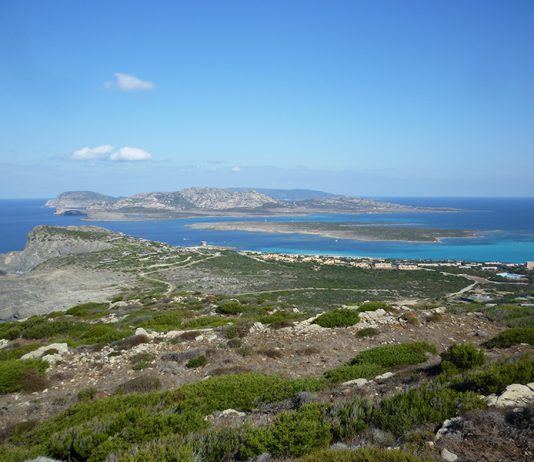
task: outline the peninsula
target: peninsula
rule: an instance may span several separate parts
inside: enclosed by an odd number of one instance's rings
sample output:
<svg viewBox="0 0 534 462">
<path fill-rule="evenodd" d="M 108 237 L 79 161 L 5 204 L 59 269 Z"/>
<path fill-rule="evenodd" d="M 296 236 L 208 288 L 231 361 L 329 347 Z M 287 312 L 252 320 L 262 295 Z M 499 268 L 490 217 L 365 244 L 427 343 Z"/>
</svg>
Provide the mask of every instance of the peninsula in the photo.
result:
<svg viewBox="0 0 534 462">
<path fill-rule="evenodd" d="M 403 226 L 380 223 L 326 222 L 270 222 L 250 221 L 246 222 L 226 222 L 194 223 L 187 226 L 192 229 L 198 229 L 222 231 L 260 232 L 271 233 L 298 234 L 306 234 L 337 239 L 345 239 L 363 241 L 391 241 L 414 242 L 426 242 L 435 243 L 439 242 L 444 238 L 468 238 L 477 237 L 476 231 L 469 230 L 424 228 L 412 226 Z"/>
</svg>

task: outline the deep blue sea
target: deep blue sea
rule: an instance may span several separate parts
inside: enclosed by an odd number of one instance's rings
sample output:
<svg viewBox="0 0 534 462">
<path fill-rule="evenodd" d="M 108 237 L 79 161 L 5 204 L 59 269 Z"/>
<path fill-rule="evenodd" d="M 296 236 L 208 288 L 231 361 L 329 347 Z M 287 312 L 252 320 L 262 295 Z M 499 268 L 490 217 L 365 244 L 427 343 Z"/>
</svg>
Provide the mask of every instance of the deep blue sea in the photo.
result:
<svg viewBox="0 0 534 462">
<path fill-rule="evenodd" d="M 46 200 L 0 200 L 0 253 L 23 249 L 28 232 L 36 225 L 73 225 L 88 224 L 101 226 L 135 236 L 185 246 L 197 245 L 201 240 L 206 240 L 209 244 L 233 247 L 237 249 L 273 252 L 350 256 L 419 259 L 453 259 L 473 261 L 525 262 L 534 260 L 534 198 L 383 198 L 399 203 L 424 206 L 456 208 L 461 212 L 439 213 L 412 213 L 365 215 L 319 215 L 292 217 L 246 218 L 204 218 L 133 222 L 85 222 L 74 216 L 55 216 L 52 209 L 43 207 Z M 437 228 L 453 228 L 479 230 L 482 237 L 473 239 L 448 239 L 440 243 L 425 244 L 382 242 L 363 242 L 325 238 L 305 235 L 193 230 L 186 228 L 187 224 L 195 222 L 232 220 L 241 221 L 258 219 L 272 221 L 351 221 L 356 222 L 381 221 Z"/>
</svg>

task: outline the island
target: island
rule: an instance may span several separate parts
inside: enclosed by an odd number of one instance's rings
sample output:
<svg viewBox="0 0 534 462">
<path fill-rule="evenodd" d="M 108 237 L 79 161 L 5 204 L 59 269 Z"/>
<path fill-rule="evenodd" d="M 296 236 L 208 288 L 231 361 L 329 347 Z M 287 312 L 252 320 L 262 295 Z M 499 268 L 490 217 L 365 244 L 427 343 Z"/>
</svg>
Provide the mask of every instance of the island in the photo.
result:
<svg viewBox="0 0 534 462">
<path fill-rule="evenodd" d="M 190 188 L 172 192 L 155 192 L 143 193 L 125 197 L 113 197 L 89 191 L 72 191 L 63 193 L 47 202 L 45 206 L 54 208 L 57 215 L 85 215 L 84 220 L 113 221 L 122 221 L 185 218 L 208 216 L 261 216 L 327 214 L 357 214 L 447 212 L 458 211 L 454 209 L 419 207 L 366 198 L 345 196 L 310 190 L 243 189 L 239 188 Z"/>
</svg>

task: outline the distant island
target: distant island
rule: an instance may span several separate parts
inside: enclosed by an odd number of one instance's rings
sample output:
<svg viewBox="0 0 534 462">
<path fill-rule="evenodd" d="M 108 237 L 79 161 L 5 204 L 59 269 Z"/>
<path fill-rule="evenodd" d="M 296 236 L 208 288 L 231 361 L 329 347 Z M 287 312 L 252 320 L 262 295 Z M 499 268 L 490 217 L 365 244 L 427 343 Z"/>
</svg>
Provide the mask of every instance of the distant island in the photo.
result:
<svg viewBox="0 0 534 462">
<path fill-rule="evenodd" d="M 391 241 L 414 242 L 439 242 L 444 238 L 468 238 L 477 237 L 476 232 L 469 230 L 447 229 L 439 229 L 371 223 L 315 222 L 213 222 L 209 223 L 194 223 L 187 226 L 194 229 L 225 231 L 264 232 L 268 233 L 305 234 L 316 235 L 329 238 L 365 241 Z"/>
<path fill-rule="evenodd" d="M 57 215 L 84 215 L 87 220 L 111 221 L 120 220 L 140 220 L 163 219 L 208 216 L 252 216 L 295 215 L 334 213 L 359 214 L 456 211 L 452 209 L 417 207 L 370 199 L 331 194 L 320 191 L 232 188 L 227 189 L 215 188 L 189 188 L 173 192 L 152 192 L 123 197 L 113 197 L 89 191 L 77 191 L 65 192 L 47 202 L 45 206 L 54 208 Z"/>
</svg>

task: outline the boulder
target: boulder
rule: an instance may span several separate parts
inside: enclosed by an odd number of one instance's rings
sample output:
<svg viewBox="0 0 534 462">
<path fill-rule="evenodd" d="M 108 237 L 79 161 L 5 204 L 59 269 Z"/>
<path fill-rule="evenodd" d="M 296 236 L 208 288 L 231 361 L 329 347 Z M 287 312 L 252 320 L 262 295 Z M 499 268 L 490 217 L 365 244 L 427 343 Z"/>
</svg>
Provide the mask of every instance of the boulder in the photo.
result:
<svg viewBox="0 0 534 462">
<path fill-rule="evenodd" d="M 386 372 L 386 373 L 376 376 L 375 379 L 377 381 L 383 381 L 387 380 L 395 375 L 393 372 Z"/>
<path fill-rule="evenodd" d="M 506 387 L 506 389 L 499 395 L 492 394 L 486 398 L 488 406 L 503 407 L 523 407 L 534 401 L 534 382 L 526 385 L 518 384 L 512 384 Z"/>
<path fill-rule="evenodd" d="M 22 356 L 21 359 L 25 360 L 26 359 L 37 359 L 41 358 L 45 359 L 46 357 L 58 355 L 61 360 L 61 356 L 69 352 L 69 348 L 67 343 L 54 343 L 47 346 L 40 347 L 37 349 Z M 49 354 L 44 355 L 47 351 Z M 54 349 L 56 351 L 49 351 Z"/>
<path fill-rule="evenodd" d="M 2 349 L 6 347 L 8 345 L 9 341 L 10 340 L 4 339 L 0 339 L 0 349 Z"/>
<path fill-rule="evenodd" d="M 448 462 L 454 462 L 458 460 L 458 456 L 445 448 L 440 453 L 442 459 L 443 459 Z"/>
<path fill-rule="evenodd" d="M 342 383 L 342 386 L 347 387 L 354 386 L 358 387 L 362 387 L 369 383 L 370 381 L 364 378 L 360 378 L 352 380 Z"/>
</svg>

